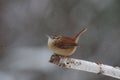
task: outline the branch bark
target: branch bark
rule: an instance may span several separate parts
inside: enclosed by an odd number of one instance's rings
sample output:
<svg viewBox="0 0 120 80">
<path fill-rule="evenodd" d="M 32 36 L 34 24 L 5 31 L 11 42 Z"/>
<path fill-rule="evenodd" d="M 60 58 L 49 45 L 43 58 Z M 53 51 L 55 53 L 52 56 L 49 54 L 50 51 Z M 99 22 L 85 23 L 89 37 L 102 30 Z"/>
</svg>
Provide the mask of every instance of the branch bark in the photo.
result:
<svg viewBox="0 0 120 80">
<path fill-rule="evenodd" d="M 118 67 L 113 67 L 108 65 L 102 64 L 100 64 L 93 62 L 83 60 L 71 58 L 57 55 L 52 55 L 50 61 L 49 62 L 53 63 L 61 67 L 66 68 L 80 70 L 94 73 L 99 74 L 105 75 L 108 76 L 115 78 L 120 79 L 120 68 Z"/>
</svg>

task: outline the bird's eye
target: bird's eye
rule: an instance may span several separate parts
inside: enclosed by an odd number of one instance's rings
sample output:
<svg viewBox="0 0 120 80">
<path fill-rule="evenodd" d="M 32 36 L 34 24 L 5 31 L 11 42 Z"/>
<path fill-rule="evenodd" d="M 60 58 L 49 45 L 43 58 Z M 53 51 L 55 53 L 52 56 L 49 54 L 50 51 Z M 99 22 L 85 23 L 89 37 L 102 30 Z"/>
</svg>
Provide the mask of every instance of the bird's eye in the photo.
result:
<svg viewBox="0 0 120 80">
<path fill-rule="evenodd" d="M 61 39 L 63 37 L 61 36 L 57 36 L 56 39 Z"/>
<path fill-rule="evenodd" d="M 56 39 L 56 35 L 54 35 L 50 37 L 53 39 Z"/>
<path fill-rule="evenodd" d="M 62 37 L 58 35 L 55 35 L 51 38 L 56 39 L 60 39 Z"/>
<path fill-rule="evenodd" d="M 55 38 L 55 39 L 59 39 L 61 37 L 58 36 L 56 37 Z"/>
</svg>

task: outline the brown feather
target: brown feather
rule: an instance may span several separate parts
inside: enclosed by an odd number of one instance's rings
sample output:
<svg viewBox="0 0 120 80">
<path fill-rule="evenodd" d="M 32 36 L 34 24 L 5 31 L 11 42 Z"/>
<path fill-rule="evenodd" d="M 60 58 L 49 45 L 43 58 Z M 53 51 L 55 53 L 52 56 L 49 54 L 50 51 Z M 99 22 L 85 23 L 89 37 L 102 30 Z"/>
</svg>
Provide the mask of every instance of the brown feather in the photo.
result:
<svg viewBox="0 0 120 80">
<path fill-rule="evenodd" d="M 80 36 L 85 32 L 86 32 L 87 28 L 85 28 L 83 29 L 73 37 L 73 40 L 77 43 L 79 39 Z"/>
<path fill-rule="evenodd" d="M 74 40 L 68 37 L 62 36 L 65 38 L 62 38 L 58 41 L 56 42 L 56 46 L 62 49 L 67 49 L 75 47 L 73 46 L 77 46 L 77 45 L 74 41 Z"/>
</svg>

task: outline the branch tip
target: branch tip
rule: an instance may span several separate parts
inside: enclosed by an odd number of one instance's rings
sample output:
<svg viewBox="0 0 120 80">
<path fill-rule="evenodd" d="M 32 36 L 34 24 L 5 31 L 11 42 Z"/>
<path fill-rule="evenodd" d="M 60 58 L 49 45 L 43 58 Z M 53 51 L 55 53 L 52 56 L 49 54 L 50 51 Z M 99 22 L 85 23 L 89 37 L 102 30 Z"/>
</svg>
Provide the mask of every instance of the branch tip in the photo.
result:
<svg viewBox="0 0 120 80">
<path fill-rule="evenodd" d="M 99 75 L 100 74 L 113 77 L 119 79 L 120 79 L 120 67 L 114 67 L 107 65 L 99 63 L 92 62 L 78 59 L 76 59 L 68 57 L 58 55 L 54 54 L 55 55 L 52 55 L 49 61 L 49 62 L 57 65 L 61 67 L 72 69 L 80 70 L 90 72 L 95 73 Z"/>
</svg>

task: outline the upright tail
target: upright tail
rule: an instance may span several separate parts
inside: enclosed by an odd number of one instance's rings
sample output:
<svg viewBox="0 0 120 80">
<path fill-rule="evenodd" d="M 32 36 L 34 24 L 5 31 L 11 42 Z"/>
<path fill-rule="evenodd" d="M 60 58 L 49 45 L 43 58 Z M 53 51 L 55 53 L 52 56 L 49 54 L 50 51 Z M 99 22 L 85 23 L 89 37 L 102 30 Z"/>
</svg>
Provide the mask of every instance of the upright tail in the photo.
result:
<svg viewBox="0 0 120 80">
<path fill-rule="evenodd" d="M 78 43 L 79 38 L 83 33 L 87 31 L 87 28 L 83 28 L 80 32 L 76 34 L 73 38 L 77 44 L 77 41 Z"/>
</svg>

